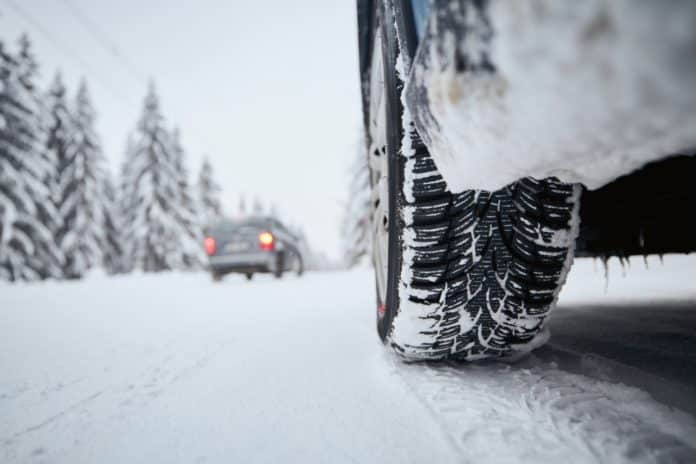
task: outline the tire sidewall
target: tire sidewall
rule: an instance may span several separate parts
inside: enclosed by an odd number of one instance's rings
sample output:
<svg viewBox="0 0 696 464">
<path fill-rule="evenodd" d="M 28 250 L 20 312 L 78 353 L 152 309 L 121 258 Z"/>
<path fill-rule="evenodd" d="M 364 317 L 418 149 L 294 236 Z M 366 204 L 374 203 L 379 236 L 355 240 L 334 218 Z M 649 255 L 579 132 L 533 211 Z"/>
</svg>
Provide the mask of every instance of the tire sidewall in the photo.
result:
<svg viewBox="0 0 696 464">
<path fill-rule="evenodd" d="M 387 284 L 386 301 L 382 302 L 377 294 L 378 305 L 385 304 L 385 312 L 383 317 L 377 316 L 377 327 L 379 336 L 383 341 L 387 340 L 399 307 L 399 297 L 398 286 L 403 262 L 402 247 L 403 223 L 402 215 L 403 159 L 401 155 L 401 143 L 403 135 L 402 124 L 403 109 L 400 98 L 401 86 L 396 71 L 396 61 L 398 53 L 398 45 L 392 12 L 389 7 L 385 7 L 384 2 L 376 2 L 377 27 L 374 32 L 382 34 L 382 53 L 384 76 L 386 115 L 386 147 L 388 170 L 388 197 L 389 205 L 388 220 L 389 228 L 388 239 Z"/>
</svg>

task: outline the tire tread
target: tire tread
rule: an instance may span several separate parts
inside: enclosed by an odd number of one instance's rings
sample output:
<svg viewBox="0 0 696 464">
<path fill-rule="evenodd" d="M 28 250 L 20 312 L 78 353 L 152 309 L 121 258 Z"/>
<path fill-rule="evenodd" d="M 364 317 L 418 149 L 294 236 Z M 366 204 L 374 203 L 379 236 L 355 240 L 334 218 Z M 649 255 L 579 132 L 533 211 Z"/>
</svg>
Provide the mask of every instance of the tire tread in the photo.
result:
<svg viewBox="0 0 696 464">
<path fill-rule="evenodd" d="M 404 159 L 405 170 L 411 165 L 412 172 L 404 174 L 413 181 L 404 184 L 403 203 L 404 217 L 412 219 L 403 225 L 403 267 L 409 268 L 400 281 L 400 300 L 407 301 L 406 310 L 417 304 L 426 316 L 420 318 L 418 343 L 391 335 L 390 342 L 395 350 L 410 359 L 473 359 L 503 356 L 529 343 L 543 330 L 544 322 L 554 305 L 572 259 L 577 227 L 579 187 L 552 179 L 539 180 L 526 178 L 497 191 L 469 190 L 456 194 L 450 192 L 413 125 L 408 124 L 410 159 Z"/>
</svg>

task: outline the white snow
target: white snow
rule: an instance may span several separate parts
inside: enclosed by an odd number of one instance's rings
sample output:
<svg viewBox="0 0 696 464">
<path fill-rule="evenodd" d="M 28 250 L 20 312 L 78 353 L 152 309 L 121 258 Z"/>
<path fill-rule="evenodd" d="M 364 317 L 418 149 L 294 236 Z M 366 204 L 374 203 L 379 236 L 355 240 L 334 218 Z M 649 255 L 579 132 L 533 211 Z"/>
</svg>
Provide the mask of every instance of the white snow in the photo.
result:
<svg viewBox="0 0 696 464">
<path fill-rule="evenodd" d="M 694 462 L 695 417 L 656 401 L 660 382 L 652 382 L 646 392 L 641 381 L 660 374 L 665 391 L 687 391 L 683 404 L 696 404 L 696 394 L 679 378 L 670 379 L 661 370 L 659 349 L 648 367 L 625 361 L 620 352 L 632 349 L 631 333 L 677 334 L 695 344 L 696 294 L 692 278 L 696 257 L 666 256 L 664 266 L 651 257 L 649 270 L 634 260 L 625 277 L 611 267 L 606 295 L 602 266 L 594 270 L 592 261 L 578 259 L 562 295 L 549 345 L 513 364 L 441 365 L 405 364 L 379 343 L 375 331 L 373 275 L 369 270 L 315 274 L 280 280 L 262 276 L 249 283 L 234 275 L 217 285 L 202 273 L 137 274 L 110 278 L 95 272 L 81 282 L 0 285 L 0 461 L 4 463 L 35 462 L 67 463 L 242 462 L 432 462 L 443 463 L 568 462 Z M 583 322 L 621 313 L 631 328 L 626 342 L 602 333 L 601 324 Z M 585 356 L 576 350 L 582 333 L 597 344 L 609 339 L 619 347 Z M 654 316 L 662 321 L 659 327 L 642 311 L 641 318 L 630 318 L 631 307 L 654 305 Z M 679 324 L 690 321 L 691 329 L 670 324 L 671 304 L 681 304 Z M 684 370 L 694 371 L 694 355 L 683 352 Z M 660 400 L 669 403 L 672 398 L 663 394 Z M 599 316 L 592 306 L 603 305 Z"/>
<path fill-rule="evenodd" d="M 443 39 L 444 55 L 422 50 L 416 60 L 412 79 L 420 86 L 425 85 L 432 114 L 432 133 L 426 137 L 434 159 L 450 189 L 457 192 L 469 189 L 495 190 L 525 176 L 542 177 L 555 176 L 567 182 L 578 182 L 595 189 L 652 161 L 694 149 L 696 145 L 696 61 L 693 56 L 696 39 L 696 8 L 691 0 L 678 0 L 670 2 L 635 2 L 631 0 L 596 0 L 577 2 L 543 0 L 511 2 L 498 0 L 490 3 L 490 19 L 494 32 L 489 55 L 498 72 L 493 74 L 456 73 L 454 56 L 457 46 L 463 52 L 481 47 L 474 34 L 469 34 L 463 43 L 457 44 L 451 34 Z M 419 61 L 432 60 L 425 69 Z"/>
</svg>

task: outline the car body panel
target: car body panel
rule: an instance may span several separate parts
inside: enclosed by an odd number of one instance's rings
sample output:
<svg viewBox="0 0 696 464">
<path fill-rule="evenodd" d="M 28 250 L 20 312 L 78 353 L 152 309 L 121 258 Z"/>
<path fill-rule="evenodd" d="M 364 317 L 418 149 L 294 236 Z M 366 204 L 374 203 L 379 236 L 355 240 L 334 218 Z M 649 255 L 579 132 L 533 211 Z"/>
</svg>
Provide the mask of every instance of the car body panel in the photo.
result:
<svg viewBox="0 0 696 464">
<path fill-rule="evenodd" d="M 210 256 L 210 264 L 212 268 L 233 268 L 237 267 L 246 269 L 250 268 L 273 269 L 274 263 L 274 254 L 262 251 L 256 252 L 248 252 L 242 253 L 226 254 L 219 256 Z"/>
</svg>

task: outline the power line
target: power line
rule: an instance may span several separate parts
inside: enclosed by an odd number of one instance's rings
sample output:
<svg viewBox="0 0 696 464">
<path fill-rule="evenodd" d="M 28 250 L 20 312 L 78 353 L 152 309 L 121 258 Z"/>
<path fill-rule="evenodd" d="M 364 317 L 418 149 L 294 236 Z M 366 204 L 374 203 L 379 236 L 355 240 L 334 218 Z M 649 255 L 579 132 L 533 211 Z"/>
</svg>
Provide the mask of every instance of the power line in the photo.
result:
<svg viewBox="0 0 696 464">
<path fill-rule="evenodd" d="M 45 37 L 55 47 L 61 50 L 64 54 L 72 59 L 86 70 L 90 70 L 97 81 L 116 98 L 122 103 L 124 99 L 129 100 L 129 98 L 105 81 L 100 79 L 98 74 L 94 73 L 94 69 L 83 59 L 61 40 L 53 34 L 38 21 L 27 11 L 13 0 L 5 0 L 6 4 L 16 13 Z"/>
<path fill-rule="evenodd" d="M 95 73 L 93 67 L 64 42 L 45 27 L 31 14 L 14 0 L 5 0 L 6 4 L 17 14 L 44 36 L 55 47 L 59 49 L 66 55 L 85 69 L 92 72 L 92 76 L 106 90 L 117 99 L 124 108 L 131 112 L 132 108 L 126 108 L 124 100 L 135 102 L 111 85 L 109 81 L 101 79 L 99 74 Z M 72 14 L 79 20 L 110 54 L 116 57 L 121 61 L 121 65 L 127 68 L 132 76 L 141 82 L 147 82 L 142 73 L 121 53 L 115 45 L 106 35 L 102 34 L 98 27 L 73 4 L 65 0 L 60 0 L 69 7 Z M 201 142 L 208 139 L 194 132 L 187 131 L 188 136 L 198 140 L 200 146 L 207 145 Z"/>
<path fill-rule="evenodd" d="M 146 83 L 147 79 L 143 73 L 125 56 L 120 52 L 118 47 L 115 42 L 108 37 L 101 28 L 97 25 L 79 8 L 70 0 L 60 0 L 67 7 L 70 12 L 107 52 L 117 59 L 130 73 L 134 78 L 142 83 Z"/>
</svg>

